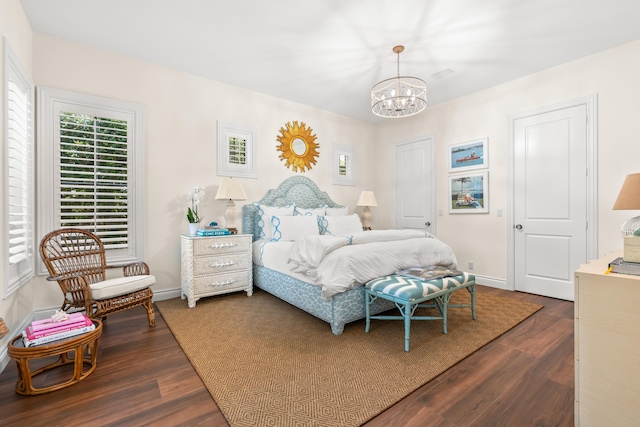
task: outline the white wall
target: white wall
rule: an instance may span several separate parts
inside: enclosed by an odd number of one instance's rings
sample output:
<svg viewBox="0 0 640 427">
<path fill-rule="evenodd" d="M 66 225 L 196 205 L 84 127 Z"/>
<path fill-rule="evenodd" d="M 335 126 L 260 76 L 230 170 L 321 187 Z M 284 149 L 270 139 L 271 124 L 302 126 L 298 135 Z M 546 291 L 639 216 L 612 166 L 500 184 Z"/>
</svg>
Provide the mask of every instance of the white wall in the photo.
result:
<svg viewBox="0 0 640 427">
<path fill-rule="evenodd" d="M 392 224 L 393 210 L 380 208 L 393 205 L 392 183 L 394 176 L 387 159 L 393 155 L 393 143 L 418 135 L 435 133 L 437 144 L 437 209 L 443 211 L 443 216 L 437 218 L 438 224 L 437 235 L 454 247 L 460 266 L 466 267 L 469 261 L 474 261 L 476 274 L 483 276 L 505 280 L 507 273 L 507 131 L 507 115 L 526 111 L 594 94 L 598 95 L 598 257 L 622 247 L 619 229 L 624 220 L 639 212 L 613 211 L 612 207 L 626 174 L 640 172 L 640 103 L 638 96 L 640 89 L 640 41 L 631 43 L 469 95 L 428 109 L 420 115 L 400 121 L 387 121 L 376 130 L 380 152 L 376 165 L 380 173 L 376 178 L 375 187 L 379 205 L 376 214 L 380 223 Z M 448 213 L 447 151 L 448 145 L 489 136 L 489 214 L 453 215 Z M 502 218 L 496 215 L 498 209 L 504 210 Z"/>
</svg>

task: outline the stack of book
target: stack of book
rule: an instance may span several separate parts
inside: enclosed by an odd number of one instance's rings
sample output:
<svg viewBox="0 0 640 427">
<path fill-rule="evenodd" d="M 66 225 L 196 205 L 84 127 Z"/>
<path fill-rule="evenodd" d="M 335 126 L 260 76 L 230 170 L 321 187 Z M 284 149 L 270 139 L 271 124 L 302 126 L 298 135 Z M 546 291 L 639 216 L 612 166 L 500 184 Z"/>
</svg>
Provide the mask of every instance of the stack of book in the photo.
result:
<svg viewBox="0 0 640 427">
<path fill-rule="evenodd" d="M 609 271 L 620 274 L 640 275 L 640 263 L 630 262 L 625 262 L 622 257 L 618 257 L 609 264 Z"/>
<path fill-rule="evenodd" d="M 26 347 L 51 343 L 51 342 L 71 337 L 89 332 L 95 329 L 94 323 L 83 313 L 73 313 L 68 315 L 68 319 L 61 321 L 55 321 L 51 319 L 47 319 L 35 321 L 22 332 L 24 345 Z"/>
<path fill-rule="evenodd" d="M 197 232 L 197 236 L 216 236 L 227 235 L 231 234 L 229 229 L 223 228 L 208 228 L 206 229 L 199 229 Z"/>
</svg>

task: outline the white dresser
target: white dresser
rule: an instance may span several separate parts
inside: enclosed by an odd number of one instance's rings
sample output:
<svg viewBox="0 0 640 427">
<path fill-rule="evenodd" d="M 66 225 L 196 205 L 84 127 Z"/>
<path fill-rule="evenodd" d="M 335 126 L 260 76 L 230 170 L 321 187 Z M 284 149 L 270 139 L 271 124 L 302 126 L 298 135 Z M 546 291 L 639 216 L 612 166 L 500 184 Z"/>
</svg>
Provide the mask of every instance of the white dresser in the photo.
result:
<svg viewBox="0 0 640 427">
<path fill-rule="evenodd" d="M 245 291 L 249 297 L 253 294 L 252 271 L 252 235 L 235 235 L 198 237 L 186 235 L 181 235 L 181 299 L 187 299 L 189 308 L 195 307 L 197 301 L 202 297 L 238 291 Z"/>
<path fill-rule="evenodd" d="M 575 426 L 590 426 L 637 426 L 640 420 L 640 276 L 611 273 L 605 274 L 610 262 L 622 255 L 622 251 L 611 253 L 600 259 L 581 266 L 575 273 L 575 303 L 574 308 L 575 326 Z"/>
</svg>

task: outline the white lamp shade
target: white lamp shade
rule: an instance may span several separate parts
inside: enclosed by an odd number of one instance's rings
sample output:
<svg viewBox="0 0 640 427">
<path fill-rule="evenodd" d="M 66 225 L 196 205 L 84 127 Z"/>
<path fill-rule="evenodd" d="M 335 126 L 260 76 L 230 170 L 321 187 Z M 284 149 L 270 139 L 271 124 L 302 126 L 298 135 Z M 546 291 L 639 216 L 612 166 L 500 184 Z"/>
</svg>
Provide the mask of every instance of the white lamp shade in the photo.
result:
<svg viewBox="0 0 640 427">
<path fill-rule="evenodd" d="M 362 191 L 356 205 L 361 207 L 363 206 L 376 207 L 378 206 L 376 198 L 374 193 L 375 192 L 366 190 L 367 191 Z"/>
<path fill-rule="evenodd" d="M 240 181 L 234 179 L 230 177 L 225 177 L 222 181 L 220 186 L 216 194 L 215 199 L 217 200 L 221 199 L 234 200 L 246 200 L 247 198 L 244 190 Z"/>
</svg>

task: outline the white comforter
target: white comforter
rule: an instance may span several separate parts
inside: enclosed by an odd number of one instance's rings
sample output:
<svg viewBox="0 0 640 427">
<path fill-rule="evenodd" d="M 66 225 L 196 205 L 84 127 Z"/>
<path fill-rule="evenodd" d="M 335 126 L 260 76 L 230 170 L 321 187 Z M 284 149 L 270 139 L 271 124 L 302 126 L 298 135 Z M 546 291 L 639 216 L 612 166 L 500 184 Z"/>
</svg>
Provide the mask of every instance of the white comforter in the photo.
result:
<svg viewBox="0 0 640 427">
<path fill-rule="evenodd" d="M 308 236 L 298 240 L 290 247 L 286 262 L 292 265 L 291 272 L 304 274 L 308 281 L 322 286 L 322 296 L 327 298 L 350 289 L 357 284 L 365 283 L 372 279 L 391 274 L 400 269 L 418 266 L 439 265 L 456 268 L 456 258 L 450 247 L 430 234 L 423 231 L 413 230 L 378 230 L 358 233 L 348 236 L 332 236 L 328 235 Z"/>
</svg>

